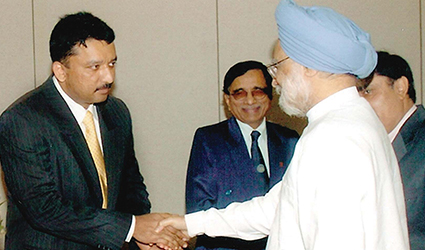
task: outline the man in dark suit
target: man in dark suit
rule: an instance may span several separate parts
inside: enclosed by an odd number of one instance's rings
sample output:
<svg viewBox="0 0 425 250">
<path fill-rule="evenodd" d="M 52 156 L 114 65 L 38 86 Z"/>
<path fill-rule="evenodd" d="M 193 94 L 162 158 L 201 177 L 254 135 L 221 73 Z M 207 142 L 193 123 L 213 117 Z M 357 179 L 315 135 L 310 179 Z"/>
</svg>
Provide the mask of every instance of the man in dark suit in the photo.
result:
<svg viewBox="0 0 425 250">
<path fill-rule="evenodd" d="M 140 173 L 134 150 L 131 120 L 128 109 L 121 100 L 109 95 L 115 76 L 115 63 L 117 58 L 113 41 L 115 37 L 113 30 L 103 21 L 89 13 L 81 12 L 66 16 L 59 21 L 52 32 L 50 40 L 50 49 L 53 75 L 39 87 L 20 98 L 3 113 L 0 119 L 0 157 L 8 192 L 7 232 L 5 245 L 7 249 L 119 249 L 133 237 L 138 240 L 138 245 L 143 248 L 147 248 L 151 245 L 177 247 L 185 244 L 170 227 L 164 235 L 154 232 L 157 221 L 166 215 L 148 214 L 151 206 L 143 179 Z"/>
<path fill-rule="evenodd" d="M 388 133 L 393 145 L 400 167 L 403 182 L 406 204 L 411 250 L 425 250 L 425 165 L 424 161 L 425 157 L 425 111 L 423 105 L 415 105 L 416 97 L 413 76 L 410 67 L 406 61 L 399 56 L 380 51 L 378 54 L 378 63 L 372 81 L 361 88 L 360 92 L 369 102 L 383 123 Z"/>
<path fill-rule="evenodd" d="M 224 80 L 224 99 L 233 117 L 225 121 L 198 129 L 194 137 L 187 174 L 186 193 L 186 203 L 187 213 L 205 210 L 211 207 L 222 208 L 233 202 L 239 202 L 248 200 L 254 197 L 263 195 L 275 184 L 281 180 L 284 173 L 291 160 L 298 137 L 296 132 L 265 120 L 265 116 L 271 106 L 272 92 L 272 79 L 267 70 L 266 66 L 259 62 L 253 61 L 244 61 L 236 64 L 229 69 Z M 206 236 L 200 236 L 197 240 L 197 249 L 265 249 L 266 239 L 254 241 L 246 241 L 228 238 L 210 238 Z M 260 133 L 259 138 L 253 140 L 251 136 L 254 130 Z M 257 153 L 252 151 L 258 144 L 259 150 L 259 161 L 255 160 Z"/>
</svg>

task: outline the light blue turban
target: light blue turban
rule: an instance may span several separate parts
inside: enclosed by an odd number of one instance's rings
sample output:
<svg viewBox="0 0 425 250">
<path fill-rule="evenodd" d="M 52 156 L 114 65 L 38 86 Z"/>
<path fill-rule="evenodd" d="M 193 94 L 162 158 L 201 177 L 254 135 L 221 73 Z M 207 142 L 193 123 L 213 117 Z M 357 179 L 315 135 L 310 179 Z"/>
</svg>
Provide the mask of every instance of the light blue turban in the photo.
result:
<svg viewBox="0 0 425 250">
<path fill-rule="evenodd" d="M 338 74 L 349 73 L 357 76 L 360 78 L 365 78 L 373 71 L 377 63 L 377 54 L 371 43 L 369 34 L 364 31 L 349 19 L 337 13 L 333 10 L 329 8 L 319 7 L 302 7 L 297 5 L 291 0 L 282 0 L 279 4 L 276 10 L 275 15 L 278 27 L 280 44 L 285 53 L 294 61 L 306 67 L 321 71 Z"/>
</svg>

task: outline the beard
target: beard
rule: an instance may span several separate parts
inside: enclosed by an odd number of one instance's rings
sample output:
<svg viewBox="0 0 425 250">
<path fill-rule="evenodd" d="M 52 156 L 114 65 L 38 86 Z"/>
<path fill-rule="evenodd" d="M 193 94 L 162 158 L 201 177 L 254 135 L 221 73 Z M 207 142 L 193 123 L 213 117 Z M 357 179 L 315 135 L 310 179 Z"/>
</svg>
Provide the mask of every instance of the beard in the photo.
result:
<svg viewBox="0 0 425 250">
<path fill-rule="evenodd" d="M 301 65 L 295 65 L 288 74 L 283 74 L 282 81 L 280 81 L 276 88 L 277 93 L 280 94 L 279 101 L 279 105 L 283 111 L 287 114 L 291 116 L 301 117 L 305 117 L 307 112 L 311 108 L 310 101 L 310 94 L 311 90 L 310 83 L 306 79 L 302 77 L 303 72 L 302 71 Z"/>
</svg>

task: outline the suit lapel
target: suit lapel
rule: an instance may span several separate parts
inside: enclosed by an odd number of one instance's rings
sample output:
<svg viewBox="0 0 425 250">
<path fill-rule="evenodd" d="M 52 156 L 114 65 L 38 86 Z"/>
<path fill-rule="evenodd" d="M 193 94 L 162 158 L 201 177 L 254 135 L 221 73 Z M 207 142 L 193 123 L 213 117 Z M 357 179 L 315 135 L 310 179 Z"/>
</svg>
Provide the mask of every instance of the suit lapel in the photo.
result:
<svg viewBox="0 0 425 250">
<path fill-rule="evenodd" d="M 406 146 L 403 139 L 403 136 L 399 133 L 396 137 L 392 143 L 396 156 L 399 162 L 402 159 L 407 152 Z"/>
<path fill-rule="evenodd" d="M 241 166 L 245 167 L 247 166 L 251 166 L 252 164 L 248 150 L 244 139 L 241 131 L 234 117 L 232 117 L 228 120 L 228 124 L 229 132 L 230 136 L 228 141 L 231 147 L 229 150 L 232 158 L 232 162 L 234 163 L 235 168 L 240 168 Z"/>
<path fill-rule="evenodd" d="M 270 185 L 273 185 L 281 180 L 281 174 L 277 174 L 282 172 L 281 168 L 285 168 L 288 166 L 284 166 L 284 162 L 281 161 L 282 157 L 281 154 L 283 154 L 286 152 L 279 152 L 279 149 L 283 148 L 282 147 L 282 143 L 279 139 L 278 141 L 279 136 L 276 133 L 276 132 L 268 122 L 266 123 L 267 129 L 267 140 L 269 156 L 270 178 Z M 272 152 L 276 152 L 277 153 L 272 153 Z"/>
<path fill-rule="evenodd" d="M 418 130 L 424 124 L 422 124 L 425 119 L 425 111 L 422 105 L 417 105 L 417 109 L 405 123 L 401 128 L 399 133 L 394 140 L 392 144 L 396 154 L 398 160 L 401 161 L 404 156 L 408 151 L 409 145 L 414 138 L 415 134 Z"/>
<path fill-rule="evenodd" d="M 74 156 L 83 173 L 90 191 L 91 191 L 93 197 L 96 197 L 99 206 L 101 206 L 102 200 L 102 195 L 97 172 L 95 167 L 83 134 L 69 107 L 59 93 L 54 85 L 52 78 L 49 78 L 41 87 L 46 100 L 46 104 L 49 108 L 48 116 L 50 120 L 50 124 L 58 126 L 57 128 L 63 139 Z"/>
</svg>

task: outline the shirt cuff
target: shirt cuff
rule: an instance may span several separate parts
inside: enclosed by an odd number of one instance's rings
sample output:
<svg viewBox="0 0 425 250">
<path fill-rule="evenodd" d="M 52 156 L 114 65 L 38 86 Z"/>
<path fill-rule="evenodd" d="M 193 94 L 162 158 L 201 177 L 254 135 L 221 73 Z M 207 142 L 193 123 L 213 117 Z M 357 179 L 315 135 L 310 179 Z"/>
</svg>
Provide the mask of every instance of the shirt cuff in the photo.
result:
<svg viewBox="0 0 425 250">
<path fill-rule="evenodd" d="M 126 242 L 130 242 L 132 237 L 134 233 L 135 227 L 135 217 L 136 216 L 132 215 L 132 221 L 131 226 L 128 233 L 126 238 L 125 240 Z"/>
<path fill-rule="evenodd" d="M 205 233 L 205 219 L 206 215 L 205 211 L 194 212 L 196 213 L 186 214 L 185 216 L 185 220 L 188 231 L 188 233 L 190 237 L 194 237 L 198 235 L 201 235 Z"/>
</svg>

